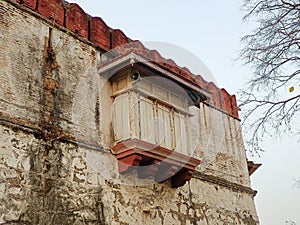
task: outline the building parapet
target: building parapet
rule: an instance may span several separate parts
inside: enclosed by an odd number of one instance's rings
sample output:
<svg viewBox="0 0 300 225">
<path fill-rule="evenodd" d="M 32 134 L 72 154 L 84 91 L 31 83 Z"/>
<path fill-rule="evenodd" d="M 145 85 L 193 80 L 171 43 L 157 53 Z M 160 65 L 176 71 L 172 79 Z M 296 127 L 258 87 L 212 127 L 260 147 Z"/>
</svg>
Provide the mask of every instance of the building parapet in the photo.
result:
<svg viewBox="0 0 300 225">
<path fill-rule="evenodd" d="M 111 28 L 99 17 L 93 17 L 86 13 L 84 11 L 78 4 L 60 0 L 5 0 L 17 7 L 45 20 L 51 25 L 70 33 L 73 36 L 81 40 L 93 45 L 98 48 L 104 53 L 113 50 L 120 54 L 128 53 L 128 48 L 140 54 L 164 68 L 193 84 L 198 86 L 202 89 L 210 92 L 212 97 L 206 101 L 206 103 L 216 108 L 221 110 L 238 119 L 239 118 L 238 111 L 240 110 L 237 104 L 235 95 L 231 95 L 224 89 L 220 89 L 212 82 L 205 81 L 201 75 L 194 75 L 188 68 L 179 66 L 171 59 L 167 59 L 161 56 L 159 52 L 155 50 L 151 50 L 147 48 L 139 41 L 130 39 L 121 30 Z"/>
</svg>

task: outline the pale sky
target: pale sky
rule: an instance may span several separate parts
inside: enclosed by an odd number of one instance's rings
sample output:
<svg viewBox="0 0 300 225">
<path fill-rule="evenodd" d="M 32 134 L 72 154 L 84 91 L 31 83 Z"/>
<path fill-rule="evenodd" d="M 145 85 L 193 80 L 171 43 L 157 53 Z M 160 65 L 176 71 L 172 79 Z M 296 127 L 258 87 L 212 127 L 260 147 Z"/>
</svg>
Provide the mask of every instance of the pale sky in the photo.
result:
<svg viewBox="0 0 300 225">
<path fill-rule="evenodd" d="M 241 47 L 240 38 L 250 32 L 251 24 L 243 24 L 241 20 L 242 14 L 240 7 L 241 1 L 207 1 L 191 0 L 186 2 L 165 0 L 161 1 L 155 0 L 142 2 L 137 0 L 115 1 L 117 0 L 103 1 L 72 0 L 80 5 L 89 15 L 101 17 L 111 28 L 120 29 L 131 39 L 137 39 L 145 43 L 152 43 L 163 42 L 178 46 L 196 55 L 207 67 L 219 87 L 223 87 L 231 94 L 236 94 L 243 84 L 251 75 L 250 69 L 233 60 L 238 57 L 238 51 Z M 300 145 L 297 138 L 286 135 L 282 140 L 267 140 L 262 144 L 266 150 L 260 158 L 255 157 L 256 162 L 262 162 L 263 166 L 251 176 L 252 188 L 258 191 L 255 201 L 261 225 L 284 225 L 286 220 L 292 220 L 300 225 L 300 187 L 295 185 L 294 178 L 300 178 Z"/>
</svg>

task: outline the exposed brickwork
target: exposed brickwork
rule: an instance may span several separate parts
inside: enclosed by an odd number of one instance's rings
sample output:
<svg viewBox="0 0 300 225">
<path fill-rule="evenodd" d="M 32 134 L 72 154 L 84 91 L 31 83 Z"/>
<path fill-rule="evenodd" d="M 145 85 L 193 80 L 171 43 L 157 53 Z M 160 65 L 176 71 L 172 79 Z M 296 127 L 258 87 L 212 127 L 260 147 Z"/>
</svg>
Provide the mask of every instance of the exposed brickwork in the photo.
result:
<svg viewBox="0 0 300 225">
<path fill-rule="evenodd" d="M 162 64 L 163 62 L 163 58 L 158 51 L 154 50 L 150 50 L 149 53 L 149 58 L 154 62 L 159 63 L 157 64 Z"/>
<path fill-rule="evenodd" d="M 194 78 L 194 77 L 189 69 L 185 67 L 184 67 L 182 68 L 181 68 L 180 72 L 181 76 L 183 76 L 185 78 L 190 80 L 194 83 L 196 82 Z"/>
<path fill-rule="evenodd" d="M 40 14 L 49 19 L 54 21 L 55 22 L 60 25 L 64 25 L 64 12 L 63 1 L 61 0 L 39 0 L 38 7 L 38 9 L 37 9 Z"/>
<path fill-rule="evenodd" d="M 36 9 L 37 0 L 17 0 L 18 3 L 23 4 L 27 7 L 34 10 Z"/>
<path fill-rule="evenodd" d="M 111 50 L 110 49 L 110 32 L 109 28 L 103 20 L 99 17 L 92 17 L 90 20 L 90 41 L 94 43 L 98 46 L 102 48 L 107 51 Z"/>
<path fill-rule="evenodd" d="M 112 39 L 111 48 L 113 49 L 119 46 L 127 44 L 129 41 L 128 37 L 120 30 L 118 29 L 114 29 L 113 31 L 112 29 L 111 36 L 111 41 Z"/>
<path fill-rule="evenodd" d="M 231 97 L 229 93 L 224 89 L 221 89 L 222 96 L 224 108 L 224 110 L 230 113 L 231 111 L 232 113 L 232 106 Z"/>
<path fill-rule="evenodd" d="M 211 105 L 212 104 L 218 108 L 221 108 L 220 90 L 215 84 L 216 83 L 210 82 L 209 82 L 208 86 L 208 90 L 212 93 Z"/>
<path fill-rule="evenodd" d="M 146 48 L 144 46 L 140 41 L 136 40 L 135 40 L 131 42 L 131 46 L 133 50 L 134 48 L 134 51 L 138 54 L 142 55 L 148 58 L 149 58 L 149 50 Z"/>
<path fill-rule="evenodd" d="M 69 29 L 76 34 L 77 34 L 83 37 L 88 38 L 89 36 L 89 17 L 78 4 L 74 3 L 73 3 L 66 5 L 66 28 Z"/>
<path fill-rule="evenodd" d="M 208 83 L 204 80 L 202 76 L 198 75 L 196 76 L 195 77 L 195 81 L 198 85 L 200 87 L 203 89 L 206 89 L 208 85 Z"/>
<path fill-rule="evenodd" d="M 239 118 L 239 116 L 238 112 L 240 109 L 237 104 L 236 97 L 237 96 L 233 95 L 231 97 L 232 111 L 233 109 L 232 113 L 235 117 Z"/>
<path fill-rule="evenodd" d="M 166 59 L 165 62 L 165 64 L 164 64 L 166 68 L 173 72 L 177 74 L 179 73 L 180 69 L 172 59 Z"/>
</svg>

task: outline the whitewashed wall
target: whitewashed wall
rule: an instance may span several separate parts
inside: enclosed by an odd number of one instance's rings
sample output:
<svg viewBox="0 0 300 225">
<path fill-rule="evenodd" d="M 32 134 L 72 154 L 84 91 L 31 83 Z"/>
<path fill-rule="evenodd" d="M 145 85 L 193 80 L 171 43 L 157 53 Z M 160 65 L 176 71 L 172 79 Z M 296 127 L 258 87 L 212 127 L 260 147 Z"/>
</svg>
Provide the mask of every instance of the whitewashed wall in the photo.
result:
<svg viewBox="0 0 300 225">
<path fill-rule="evenodd" d="M 7 0 L 1 0 L 0 5 L 0 86 L 0 223 L 15 224 L 171 224 L 230 224 L 251 225 L 258 224 L 253 198 L 253 192 L 249 187 L 245 155 L 239 128 L 239 121 L 208 106 L 202 104 L 200 109 L 191 108 L 190 112 L 195 115 L 190 120 L 191 135 L 190 139 L 193 147 L 192 156 L 203 159 L 203 163 L 197 168 L 198 172 L 189 183 L 178 189 L 172 189 L 168 183 L 156 184 L 148 180 L 140 180 L 134 173 L 119 175 L 117 161 L 110 151 L 110 147 L 114 142 L 112 124 L 113 100 L 111 83 L 97 73 L 97 61 L 101 52 L 88 43 L 78 39 L 68 32 L 53 28 L 51 24 L 12 4 Z M 55 56 L 51 65 L 44 63 L 50 38 L 52 45 L 52 50 Z M 52 37 L 49 36 L 49 28 L 52 28 Z"/>
</svg>

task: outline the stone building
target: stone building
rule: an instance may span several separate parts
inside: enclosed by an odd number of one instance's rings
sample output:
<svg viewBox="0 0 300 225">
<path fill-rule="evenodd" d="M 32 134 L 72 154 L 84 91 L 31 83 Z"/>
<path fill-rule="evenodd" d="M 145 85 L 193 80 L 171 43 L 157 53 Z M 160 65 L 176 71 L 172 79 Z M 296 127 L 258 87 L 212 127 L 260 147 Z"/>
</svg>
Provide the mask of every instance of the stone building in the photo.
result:
<svg viewBox="0 0 300 225">
<path fill-rule="evenodd" d="M 253 199 L 256 193 L 250 186 L 249 174 L 254 172 L 259 165 L 247 162 L 241 132 L 235 96 L 228 93 L 211 82 L 207 82 L 199 75 L 193 75 L 188 69 L 177 66 L 174 61 L 162 57 L 157 51 L 147 49 L 138 41 L 131 40 L 121 30 L 109 28 L 101 18 L 88 16 L 78 5 L 58 0 L 0 0 L 0 7 L 0 175 L 0 224 L 53 224 L 57 225 L 76 224 L 138 224 L 196 224 L 200 225 L 225 224 L 254 225 L 259 224 Z"/>
</svg>

